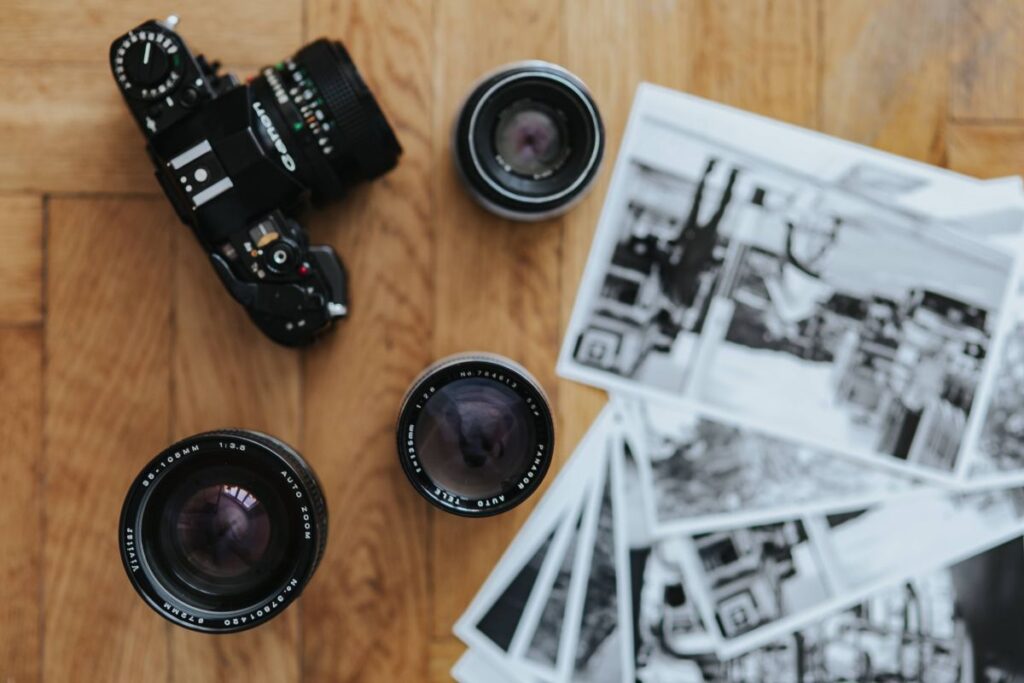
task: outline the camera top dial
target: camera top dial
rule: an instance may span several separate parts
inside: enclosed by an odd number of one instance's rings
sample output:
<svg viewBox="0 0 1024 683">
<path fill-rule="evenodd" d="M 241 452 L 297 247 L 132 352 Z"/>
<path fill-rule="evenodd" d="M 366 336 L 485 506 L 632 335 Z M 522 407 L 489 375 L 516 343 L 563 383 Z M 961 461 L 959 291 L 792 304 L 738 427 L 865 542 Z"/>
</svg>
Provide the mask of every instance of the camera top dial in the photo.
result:
<svg viewBox="0 0 1024 683">
<path fill-rule="evenodd" d="M 174 91 L 183 79 L 184 66 L 179 39 L 172 33 L 163 29 L 152 23 L 146 30 L 128 32 L 115 46 L 112 58 L 115 77 L 118 83 L 127 96 L 145 100 L 152 100 Z"/>
</svg>

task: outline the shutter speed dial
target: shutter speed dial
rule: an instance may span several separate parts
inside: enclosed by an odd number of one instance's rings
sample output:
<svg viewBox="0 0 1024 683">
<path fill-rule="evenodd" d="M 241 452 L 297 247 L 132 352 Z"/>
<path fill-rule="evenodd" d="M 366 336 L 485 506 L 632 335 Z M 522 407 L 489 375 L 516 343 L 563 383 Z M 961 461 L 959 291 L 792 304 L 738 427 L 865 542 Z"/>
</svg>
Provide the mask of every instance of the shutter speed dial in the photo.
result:
<svg viewBox="0 0 1024 683">
<path fill-rule="evenodd" d="M 113 57 L 114 73 L 121 88 L 129 97 L 150 100 L 166 95 L 174 91 L 182 79 L 183 67 L 181 49 L 175 37 L 161 31 L 151 30 L 130 32 L 116 47 Z"/>
</svg>

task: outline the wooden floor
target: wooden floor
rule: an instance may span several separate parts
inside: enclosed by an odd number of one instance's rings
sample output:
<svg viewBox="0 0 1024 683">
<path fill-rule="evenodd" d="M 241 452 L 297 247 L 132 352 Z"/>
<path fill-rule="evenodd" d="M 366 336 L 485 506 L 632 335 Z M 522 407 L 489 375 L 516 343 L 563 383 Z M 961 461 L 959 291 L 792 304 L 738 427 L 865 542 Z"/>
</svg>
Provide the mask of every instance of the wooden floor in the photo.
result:
<svg viewBox="0 0 1024 683">
<path fill-rule="evenodd" d="M 555 360 L 635 85 L 648 80 L 982 177 L 1018 173 L 1024 166 L 1024 2 L 984 0 L 692 0 L 429 0 L 387 3 L 376 0 L 176 0 L 172 3 L 107 0 L 0 0 L 0 516 L 0 681 L 25 681 L 443 681 L 461 650 L 450 628 L 532 506 L 489 520 L 462 520 L 433 511 L 408 488 L 393 451 L 393 418 L 408 381 L 433 358 L 463 350 L 492 350 L 520 360 L 540 378 L 557 404 L 561 463 L 603 403 L 601 393 L 555 378 Z M 406 152 L 397 171 L 307 221 L 315 241 L 334 244 L 352 275 L 352 315 L 334 333 L 305 353 L 278 348 L 259 335 L 221 288 L 203 255 L 159 191 L 136 131 L 105 64 L 109 41 L 135 24 L 173 9 L 182 16 L 181 31 L 194 48 L 218 58 L 245 75 L 323 34 L 343 39 L 395 125 Z M 124 575 L 117 552 L 117 516 L 127 484 L 144 462 L 176 437 L 224 425 L 266 430 L 300 447 L 323 479 L 331 510 L 331 535 L 325 560 L 300 602 L 265 627 L 234 636 L 204 637 L 170 626 L 137 600 Z M 480 211 L 463 195 L 451 169 L 448 138 L 452 116 L 471 82 L 485 69 L 524 57 L 563 63 L 589 83 L 603 111 L 611 143 L 597 191 L 569 216 L 529 227 L 500 221 Z"/>
</svg>

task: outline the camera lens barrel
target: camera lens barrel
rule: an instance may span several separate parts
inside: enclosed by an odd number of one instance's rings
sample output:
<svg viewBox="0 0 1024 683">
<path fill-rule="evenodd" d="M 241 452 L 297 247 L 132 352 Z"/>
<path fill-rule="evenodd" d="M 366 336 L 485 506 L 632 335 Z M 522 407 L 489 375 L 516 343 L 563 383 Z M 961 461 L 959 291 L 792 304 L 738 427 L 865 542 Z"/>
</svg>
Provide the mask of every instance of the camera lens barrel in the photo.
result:
<svg viewBox="0 0 1024 683">
<path fill-rule="evenodd" d="M 465 186 L 475 200 L 490 211 L 513 220 L 540 220 L 563 213 L 580 201 L 592 185 L 601 164 L 604 148 L 604 128 L 596 103 L 581 80 L 562 67 L 542 61 L 526 61 L 507 65 L 486 76 L 474 86 L 460 110 L 453 127 L 453 159 Z"/>
<path fill-rule="evenodd" d="M 291 165 L 285 162 L 286 170 L 299 174 L 317 198 L 337 198 L 356 183 L 373 179 L 392 169 L 397 163 L 402 151 L 396 136 L 378 103 L 362 78 L 347 51 L 339 42 L 319 39 L 300 49 L 292 58 L 264 68 L 250 83 L 254 98 L 262 108 L 257 114 L 267 116 L 272 126 L 254 126 L 270 158 L 278 158 L 279 147 L 275 136 L 285 140 L 284 148 L 289 151 L 297 149 L 302 158 Z"/>
<path fill-rule="evenodd" d="M 549 403 L 541 387 L 524 367 L 508 359 L 491 354 L 471 353 L 450 356 L 428 367 L 412 384 L 401 406 L 397 429 L 398 454 L 403 469 L 415 489 L 436 507 L 458 515 L 476 517 L 493 515 L 510 509 L 521 503 L 536 490 L 549 468 L 554 446 L 554 426 Z"/>
<path fill-rule="evenodd" d="M 153 609 L 172 622 L 192 630 L 215 633 L 235 632 L 254 627 L 277 615 L 300 594 L 312 576 L 324 552 L 327 535 L 327 510 L 321 487 L 312 469 L 293 448 L 266 434 L 245 430 L 225 430 L 198 434 L 173 444 L 149 462 L 131 485 L 122 508 L 120 530 L 121 557 L 132 586 Z"/>
</svg>

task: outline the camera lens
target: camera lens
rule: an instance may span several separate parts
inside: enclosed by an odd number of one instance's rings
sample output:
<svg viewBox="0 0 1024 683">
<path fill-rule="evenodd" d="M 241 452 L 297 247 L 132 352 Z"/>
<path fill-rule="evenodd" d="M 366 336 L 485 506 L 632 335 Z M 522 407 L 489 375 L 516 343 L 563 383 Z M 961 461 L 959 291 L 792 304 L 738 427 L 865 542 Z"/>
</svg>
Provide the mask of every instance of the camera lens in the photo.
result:
<svg viewBox="0 0 1024 683">
<path fill-rule="evenodd" d="M 525 500 L 538 486 L 549 466 L 554 442 L 553 421 L 547 399 L 539 385 L 522 366 L 499 356 L 480 354 L 466 354 L 446 358 L 431 366 L 414 382 L 402 405 L 397 432 L 400 461 L 413 486 L 432 503 L 447 511 L 466 516 L 485 516 L 508 510 Z"/>
<path fill-rule="evenodd" d="M 271 159 L 280 159 L 286 170 L 300 176 L 318 198 L 338 197 L 353 184 L 382 175 L 397 164 L 401 149 L 394 132 L 344 47 L 339 42 L 320 39 L 299 50 L 293 58 L 265 68 L 251 83 L 254 115 L 263 124 L 252 126 Z"/>
<path fill-rule="evenodd" d="M 231 632 L 251 628 L 276 615 L 302 592 L 323 554 L 327 530 L 327 511 L 318 481 L 301 456 L 285 444 L 259 432 L 228 430 L 196 435 L 174 444 L 153 459 L 136 479 L 126 496 L 121 519 L 121 556 L 133 586 L 152 608 L 169 620 L 190 629 L 207 632 Z"/>
<path fill-rule="evenodd" d="M 509 65 L 486 77 L 475 86 L 463 105 L 455 124 L 453 147 L 455 163 L 466 186 L 474 198 L 486 208 L 505 217 L 520 220 L 538 220 L 562 213 L 580 200 L 591 186 L 602 161 L 604 141 L 603 125 L 595 103 L 583 83 L 564 68 L 544 62 L 531 61 Z"/>
</svg>

